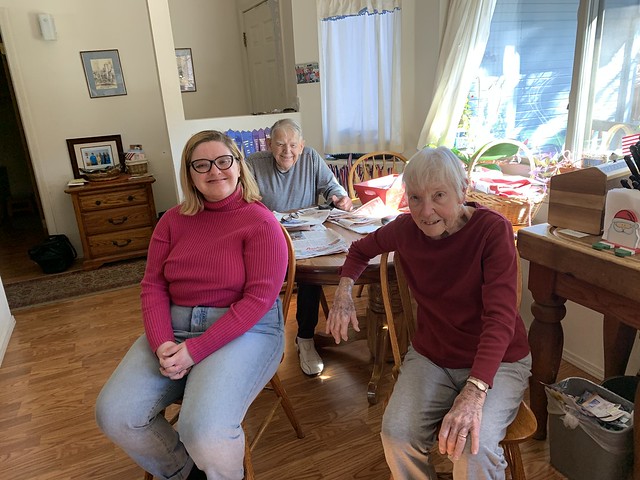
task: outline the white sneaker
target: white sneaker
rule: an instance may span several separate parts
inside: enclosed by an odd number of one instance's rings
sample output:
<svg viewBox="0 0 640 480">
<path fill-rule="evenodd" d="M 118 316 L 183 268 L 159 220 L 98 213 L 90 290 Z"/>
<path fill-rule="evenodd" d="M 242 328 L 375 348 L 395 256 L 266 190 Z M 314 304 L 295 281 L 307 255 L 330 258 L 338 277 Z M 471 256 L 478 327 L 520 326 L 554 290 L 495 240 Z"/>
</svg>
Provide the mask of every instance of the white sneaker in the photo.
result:
<svg viewBox="0 0 640 480">
<path fill-rule="evenodd" d="M 304 339 L 296 336 L 296 345 L 299 355 L 301 369 L 306 374 L 310 376 L 314 376 L 319 374 L 323 371 L 324 365 L 322 360 L 315 348 L 313 339 Z"/>
</svg>

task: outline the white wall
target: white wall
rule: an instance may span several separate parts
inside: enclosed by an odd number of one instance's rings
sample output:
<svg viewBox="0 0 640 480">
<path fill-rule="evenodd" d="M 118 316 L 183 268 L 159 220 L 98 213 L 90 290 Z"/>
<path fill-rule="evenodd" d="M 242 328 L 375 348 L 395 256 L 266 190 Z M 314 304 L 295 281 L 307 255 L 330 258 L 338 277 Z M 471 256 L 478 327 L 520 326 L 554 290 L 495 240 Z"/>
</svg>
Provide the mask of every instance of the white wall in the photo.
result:
<svg viewBox="0 0 640 480">
<path fill-rule="evenodd" d="M 0 27 L 40 195 L 49 233 L 66 233 L 81 253 L 81 245 L 70 196 L 64 193 L 67 181 L 74 177 L 65 139 L 120 134 L 125 148 L 134 143 L 142 144 L 150 160 L 149 169 L 158 179 L 153 188 L 158 211 L 165 210 L 176 203 L 176 192 L 171 159 L 146 7 L 144 0 L 112 0 L 108 2 L 91 2 L 80 0 L 0 0 Z M 89 96 L 80 56 L 80 50 L 118 49 L 128 95 L 93 99 Z M 56 41 L 41 40 L 36 13 L 53 14 L 58 36 Z"/>
<path fill-rule="evenodd" d="M 246 115 L 250 113 L 250 107 L 245 86 L 244 78 L 242 37 L 238 23 L 235 0 L 188 0 L 170 0 L 169 4 L 174 41 L 176 48 L 191 48 L 192 53 L 196 86 L 196 92 L 185 92 L 181 93 L 186 118 L 190 119 Z"/>
<path fill-rule="evenodd" d="M 0 277 L 0 365 L 1 365 L 5 353 L 15 324 L 15 319 L 11 314 L 2 282 Z"/>
</svg>

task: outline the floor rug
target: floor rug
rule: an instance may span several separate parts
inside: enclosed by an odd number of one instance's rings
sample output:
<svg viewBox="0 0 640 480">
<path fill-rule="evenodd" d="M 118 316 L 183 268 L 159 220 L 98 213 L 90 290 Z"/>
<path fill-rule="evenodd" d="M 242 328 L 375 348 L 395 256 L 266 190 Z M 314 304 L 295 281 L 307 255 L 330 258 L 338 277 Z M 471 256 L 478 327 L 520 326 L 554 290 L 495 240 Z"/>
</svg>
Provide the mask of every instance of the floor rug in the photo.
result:
<svg viewBox="0 0 640 480">
<path fill-rule="evenodd" d="M 10 309 L 15 309 L 63 300 L 88 294 L 139 284 L 142 279 L 146 263 L 146 259 L 137 259 L 110 264 L 106 264 L 98 269 L 87 271 L 82 270 L 52 274 L 37 278 L 5 285 L 4 287 Z"/>
</svg>

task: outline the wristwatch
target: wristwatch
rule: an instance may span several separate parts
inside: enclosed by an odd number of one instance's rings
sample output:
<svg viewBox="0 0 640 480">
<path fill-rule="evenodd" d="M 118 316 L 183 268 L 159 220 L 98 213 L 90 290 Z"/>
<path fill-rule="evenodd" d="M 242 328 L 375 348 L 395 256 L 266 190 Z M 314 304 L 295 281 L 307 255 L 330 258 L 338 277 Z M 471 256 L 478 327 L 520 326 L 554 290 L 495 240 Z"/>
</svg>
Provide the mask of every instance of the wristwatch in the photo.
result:
<svg viewBox="0 0 640 480">
<path fill-rule="evenodd" d="M 488 389 L 489 389 L 489 385 L 482 381 L 474 377 L 468 377 L 467 382 L 472 384 L 476 387 L 481 391 L 487 393 Z"/>
</svg>

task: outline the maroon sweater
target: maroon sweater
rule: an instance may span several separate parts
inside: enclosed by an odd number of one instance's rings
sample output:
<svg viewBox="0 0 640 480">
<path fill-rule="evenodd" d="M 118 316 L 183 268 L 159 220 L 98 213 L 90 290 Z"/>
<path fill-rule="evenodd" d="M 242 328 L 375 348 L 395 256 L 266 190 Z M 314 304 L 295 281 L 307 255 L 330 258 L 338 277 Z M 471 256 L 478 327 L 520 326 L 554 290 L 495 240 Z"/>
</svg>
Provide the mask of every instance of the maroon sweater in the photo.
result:
<svg viewBox="0 0 640 480">
<path fill-rule="evenodd" d="M 239 187 L 234 194 L 219 202 L 205 202 L 204 210 L 192 216 L 179 214 L 179 206 L 169 210 L 163 215 L 155 228 L 149 249 L 146 269 L 142 284 L 141 300 L 145 332 L 153 352 L 165 341 L 175 341 L 170 316 L 170 304 L 189 306 L 229 307 L 228 311 L 201 336 L 186 340 L 188 350 L 195 364 L 251 328 L 269 311 L 279 294 L 287 266 L 287 247 L 279 224 L 272 213 L 260 202 L 248 203 L 242 199 L 242 191 Z"/>
<path fill-rule="evenodd" d="M 400 261 L 406 275 L 407 281 L 418 305 L 416 334 L 411 341 L 414 349 L 440 366 L 446 368 L 471 368 L 470 375 L 478 378 L 491 385 L 500 363 L 517 361 L 525 357 L 529 351 L 525 327 L 516 307 L 517 287 L 517 260 L 511 224 L 496 212 L 472 203 L 477 209 L 461 230 L 446 238 L 438 240 L 431 239 L 418 229 L 410 215 L 406 214 L 352 245 L 341 271 L 342 276 L 357 279 L 371 258 L 388 251 L 397 251 L 396 261 Z"/>
</svg>

